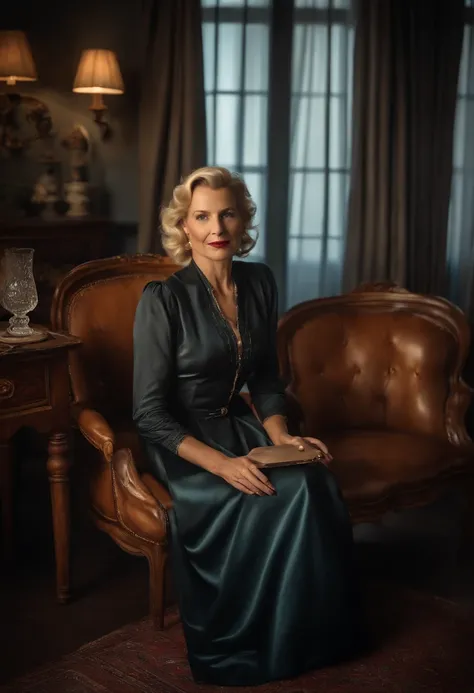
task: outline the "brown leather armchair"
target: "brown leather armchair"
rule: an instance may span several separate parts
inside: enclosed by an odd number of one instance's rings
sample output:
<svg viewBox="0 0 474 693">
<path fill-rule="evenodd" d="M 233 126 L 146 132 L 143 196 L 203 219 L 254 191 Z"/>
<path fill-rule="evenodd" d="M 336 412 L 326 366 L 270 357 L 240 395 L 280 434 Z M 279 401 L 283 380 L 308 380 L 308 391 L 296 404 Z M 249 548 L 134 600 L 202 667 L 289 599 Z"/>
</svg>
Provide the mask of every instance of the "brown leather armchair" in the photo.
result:
<svg viewBox="0 0 474 693">
<path fill-rule="evenodd" d="M 73 399 L 73 414 L 81 432 L 94 449 L 87 458 L 78 460 L 88 471 L 92 515 L 98 527 L 109 534 L 128 553 L 146 556 L 150 569 L 150 611 L 155 624 L 163 628 L 165 571 L 168 551 L 167 538 L 167 513 L 171 500 L 166 490 L 152 477 L 144 472 L 144 458 L 132 420 L 133 340 L 133 324 L 136 307 L 145 284 L 151 280 L 164 280 L 179 268 L 168 259 L 155 255 L 135 255 L 92 261 L 74 268 L 58 285 L 52 304 L 51 321 L 53 330 L 63 330 L 80 338 L 83 346 L 70 357 L 70 374 Z"/>
<path fill-rule="evenodd" d="M 379 520 L 386 511 L 429 503 L 454 483 L 471 490 L 474 476 L 474 447 L 465 429 L 464 420 L 472 392 L 462 379 L 462 371 L 467 355 L 470 337 L 468 324 L 462 312 L 446 300 L 413 294 L 389 284 L 363 286 L 347 295 L 308 301 L 294 307 L 281 318 L 278 330 L 278 346 L 280 367 L 292 407 L 292 425 L 303 434 L 318 436 L 325 441 L 334 457 L 332 465 L 355 523 Z"/>
</svg>

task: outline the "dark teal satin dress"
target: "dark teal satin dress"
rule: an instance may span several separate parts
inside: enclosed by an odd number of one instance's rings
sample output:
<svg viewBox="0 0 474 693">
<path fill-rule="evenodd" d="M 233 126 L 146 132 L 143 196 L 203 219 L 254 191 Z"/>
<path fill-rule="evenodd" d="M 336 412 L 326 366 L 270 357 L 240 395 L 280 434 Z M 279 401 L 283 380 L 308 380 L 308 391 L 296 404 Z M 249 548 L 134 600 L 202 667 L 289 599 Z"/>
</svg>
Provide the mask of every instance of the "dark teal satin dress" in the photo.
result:
<svg viewBox="0 0 474 693">
<path fill-rule="evenodd" d="M 336 662 L 354 653 L 358 630 L 358 605 L 354 579 L 351 523 L 333 474 L 324 464 L 269 470 L 268 475 L 277 492 L 274 496 L 252 496 L 241 493 L 221 478 L 177 456 L 176 449 L 188 433 L 230 457 L 245 455 L 252 447 L 272 444 L 264 429 L 238 392 L 246 382 L 260 419 L 285 412 L 284 390 L 279 378 L 275 342 L 277 319 L 277 292 L 272 273 L 264 264 L 233 262 L 233 274 L 238 290 L 238 313 L 243 347 L 240 358 L 234 333 L 217 308 L 208 282 L 194 262 L 164 282 L 147 284 L 137 310 L 134 329 L 134 420 L 146 447 L 152 473 L 168 488 L 174 503 L 170 518 L 173 568 L 191 670 L 196 681 L 222 685 L 257 685 L 271 680 L 295 677 L 305 671 Z"/>
</svg>

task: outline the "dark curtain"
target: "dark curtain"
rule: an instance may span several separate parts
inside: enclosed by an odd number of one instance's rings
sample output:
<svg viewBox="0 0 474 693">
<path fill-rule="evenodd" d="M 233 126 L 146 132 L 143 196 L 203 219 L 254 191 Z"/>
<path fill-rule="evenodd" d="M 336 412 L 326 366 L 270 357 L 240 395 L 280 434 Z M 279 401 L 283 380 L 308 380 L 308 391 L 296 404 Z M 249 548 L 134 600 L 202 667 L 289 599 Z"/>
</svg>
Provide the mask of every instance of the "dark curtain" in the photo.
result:
<svg viewBox="0 0 474 693">
<path fill-rule="evenodd" d="M 353 145 L 344 276 L 344 287 L 348 291 L 361 282 L 390 279 L 414 291 L 441 294 L 446 292 L 446 250 L 452 167 L 452 154 L 458 75 L 461 56 L 464 22 L 464 0 L 443 0 L 425 3 L 414 0 L 358 0 L 356 4 L 356 28 L 354 76 Z"/>
<path fill-rule="evenodd" d="M 199 0 L 145 0 L 142 4 L 142 19 L 143 61 L 139 125 L 139 153 L 140 199 L 138 248 L 139 252 L 161 252 L 159 235 L 159 213 L 161 206 L 169 201 L 174 187 L 182 177 L 206 163 L 206 130 L 201 21 L 201 8 Z"/>
</svg>

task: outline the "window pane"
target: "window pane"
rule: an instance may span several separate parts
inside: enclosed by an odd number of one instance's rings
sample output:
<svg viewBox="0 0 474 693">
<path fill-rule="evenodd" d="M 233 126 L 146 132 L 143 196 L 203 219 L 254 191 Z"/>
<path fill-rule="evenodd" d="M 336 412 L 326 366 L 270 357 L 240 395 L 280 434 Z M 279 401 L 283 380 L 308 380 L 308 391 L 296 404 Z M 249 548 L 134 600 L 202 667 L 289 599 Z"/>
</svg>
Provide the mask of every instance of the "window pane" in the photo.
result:
<svg viewBox="0 0 474 693">
<path fill-rule="evenodd" d="M 450 241 L 447 249 L 448 263 L 457 263 L 457 260 L 460 256 L 461 226 L 462 210 L 462 192 L 463 176 L 461 172 L 453 173 L 451 194 L 450 217 Z"/>
<path fill-rule="evenodd" d="M 209 22 L 205 22 L 202 26 L 203 49 L 204 71 L 205 92 L 212 91 L 215 87 L 214 83 L 215 67 L 215 34 L 216 28 L 214 23 Z"/>
<path fill-rule="evenodd" d="M 243 42 L 243 24 L 219 23 L 218 46 L 218 62 L 219 68 L 218 72 L 217 85 L 218 90 L 233 91 L 237 91 L 241 89 L 241 73 Z"/>
<path fill-rule="evenodd" d="M 206 117 L 207 139 L 207 162 L 211 165 L 215 165 L 214 148 L 215 139 L 214 120 L 214 109 L 215 97 L 211 95 L 206 97 Z"/>
<path fill-rule="evenodd" d="M 337 266 L 338 264 L 342 264 L 344 248 L 344 244 L 342 239 L 333 239 L 328 239 L 327 254 L 327 260 L 332 266 L 330 271 L 334 271 L 334 266 Z M 335 289 L 335 293 L 336 293 L 338 289 Z"/>
<path fill-rule="evenodd" d="M 336 94 L 342 93 L 346 94 L 350 87 L 349 78 L 349 71 L 352 63 L 353 31 L 351 27 L 344 25 L 333 25 L 331 28 L 331 93 Z"/>
<path fill-rule="evenodd" d="M 291 122 L 291 166 L 299 168 L 304 167 L 323 168 L 325 164 L 326 126 L 326 98 L 319 97 L 294 97 L 293 102 Z"/>
<path fill-rule="evenodd" d="M 462 168 L 464 164 L 465 152 L 465 138 L 467 119 L 467 113 L 468 103 L 464 96 L 458 99 L 456 114 L 455 134 L 453 152 L 453 166 L 456 168 Z"/>
<path fill-rule="evenodd" d="M 312 240 L 303 239 L 301 245 L 301 259 L 305 262 L 309 262 L 313 263 L 316 261 L 318 261 L 321 256 L 321 239 L 310 239 Z"/>
<path fill-rule="evenodd" d="M 266 164 L 267 156 L 267 97 L 261 96 L 245 96 L 243 139 L 243 160 L 244 166 L 258 166 Z"/>
<path fill-rule="evenodd" d="M 304 185 L 303 187 L 304 173 L 291 173 L 289 183 L 289 237 L 299 236 L 302 232 L 303 203 Z M 289 247 L 291 250 L 292 244 L 291 246 L 292 241 L 290 239 Z"/>
<path fill-rule="evenodd" d="M 347 58 L 348 62 L 347 79 L 347 89 L 346 112 L 346 140 L 347 144 L 346 157 L 346 167 L 350 167 L 352 142 L 352 108 L 353 86 L 353 59 L 354 51 L 355 33 L 352 28 L 348 35 L 348 53 Z"/>
<path fill-rule="evenodd" d="M 329 137 L 329 168 L 341 168 L 346 165 L 347 149 L 347 131 L 346 114 L 347 110 L 345 96 L 330 97 L 330 114 Z"/>
<path fill-rule="evenodd" d="M 290 181 L 290 188 L 291 192 L 290 203 L 290 236 L 321 237 L 323 230 L 324 198 L 325 197 L 324 184 L 324 174 L 320 173 L 292 173 Z"/>
<path fill-rule="evenodd" d="M 238 158 L 237 153 L 237 148 L 239 105 L 240 100 L 238 96 L 228 95 L 217 95 L 216 100 L 216 164 L 232 168 L 236 166 Z"/>
<path fill-rule="evenodd" d="M 289 258 L 289 262 L 293 267 L 293 264 L 297 262 L 300 255 L 300 250 L 301 240 L 294 238 L 290 238 L 288 243 L 289 253 L 288 260 Z"/>
<path fill-rule="evenodd" d="M 470 46 L 471 38 L 471 32 L 470 27 L 466 26 L 464 30 L 464 38 L 463 49 L 460 68 L 458 82 L 458 95 L 460 96 L 468 93 L 469 72 L 469 60 L 470 54 L 474 48 Z"/>
<path fill-rule="evenodd" d="M 296 24 L 294 28 L 293 39 L 292 78 L 292 92 L 326 93 L 327 89 L 327 72 L 328 34 L 327 27 L 323 25 Z"/>
<path fill-rule="evenodd" d="M 319 292 L 319 279 L 321 248 L 321 240 L 290 241 L 288 271 L 288 306 L 292 306 L 303 301 L 316 297 Z"/>
<path fill-rule="evenodd" d="M 246 50 L 245 79 L 245 90 L 268 91 L 268 73 L 269 43 L 269 26 L 262 24 L 249 24 L 247 27 Z"/>
<path fill-rule="evenodd" d="M 327 232 L 329 237 L 338 237 L 343 238 L 345 233 L 346 207 L 347 197 L 347 192 L 349 177 L 349 173 L 331 173 L 329 177 L 328 204 L 328 227 Z"/>
</svg>

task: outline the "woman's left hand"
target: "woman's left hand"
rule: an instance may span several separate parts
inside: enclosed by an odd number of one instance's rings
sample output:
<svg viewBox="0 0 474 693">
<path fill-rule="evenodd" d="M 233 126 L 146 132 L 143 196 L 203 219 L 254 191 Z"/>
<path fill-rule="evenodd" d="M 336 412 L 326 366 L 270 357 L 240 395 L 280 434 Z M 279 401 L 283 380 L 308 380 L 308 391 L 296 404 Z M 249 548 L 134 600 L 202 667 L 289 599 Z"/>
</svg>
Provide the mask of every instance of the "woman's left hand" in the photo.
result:
<svg viewBox="0 0 474 693">
<path fill-rule="evenodd" d="M 329 452 L 327 447 L 321 440 L 311 437 L 293 436 L 287 433 L 280 436 L 278 443 L 281 444 L 290 444 L 301 450 L 305 450 L 308 446 L 315 447 L 323 453 L 326 462 L 332 461 L 333 457 Z"/>
</svg>

